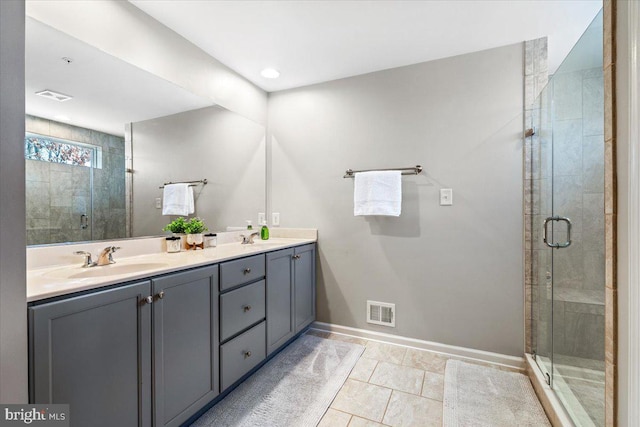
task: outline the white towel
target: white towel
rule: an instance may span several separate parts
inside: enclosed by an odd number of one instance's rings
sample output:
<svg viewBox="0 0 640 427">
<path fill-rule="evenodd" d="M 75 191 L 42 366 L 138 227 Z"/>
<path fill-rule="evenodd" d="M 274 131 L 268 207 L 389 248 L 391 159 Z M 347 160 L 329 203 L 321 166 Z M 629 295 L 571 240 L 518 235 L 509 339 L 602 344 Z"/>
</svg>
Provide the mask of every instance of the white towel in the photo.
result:
<svg viewBox="0 0 640 427">
<path fill-rule="evenodd" d="M 185 183 L 180 183 L 178 184 L 169 184 L 164 186 L 163 197 L 163 215 L 178 215 L 185 216 L 194 213 L 194 199 L 192 187 Z"/>
<path fill-rule="evenodd" d="M 354 193 L 354 216 L 371 215 L 400 216 L 401 212 L 402 191 L 401 186 L 401 171 L 373 171 L 371 172 L 361 172 L 355 174 Z"/>
</svg>

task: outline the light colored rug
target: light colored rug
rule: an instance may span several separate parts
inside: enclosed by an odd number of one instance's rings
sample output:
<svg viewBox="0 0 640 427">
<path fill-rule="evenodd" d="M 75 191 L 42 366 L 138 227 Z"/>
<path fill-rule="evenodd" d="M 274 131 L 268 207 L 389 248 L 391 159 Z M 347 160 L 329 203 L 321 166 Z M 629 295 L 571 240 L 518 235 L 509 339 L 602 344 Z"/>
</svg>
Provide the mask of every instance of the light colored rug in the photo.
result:
<svg viewBox="0 0 640 427">
<path fill-rule="evenodd" d="M 197 427 L 246 426 L 273 427 L 277 426 L 290 427 L 315 427 L 346 380 L 364 349 L 362 345 L 320 338 L 315 336 L 303 335 L 282 351 L 212 408 L 200 417 L 193 425 Z"/>
<path fill-rule="evenodd" d="M 529 380 L 525 375 L 467 363 L 455 360 L 448 360 L 445 371 L 445 379 L 443 409 L 443 427 L 502 427 L 523 426 L 538 427 L 550 426 L 549 422 Z"/>
</svg>

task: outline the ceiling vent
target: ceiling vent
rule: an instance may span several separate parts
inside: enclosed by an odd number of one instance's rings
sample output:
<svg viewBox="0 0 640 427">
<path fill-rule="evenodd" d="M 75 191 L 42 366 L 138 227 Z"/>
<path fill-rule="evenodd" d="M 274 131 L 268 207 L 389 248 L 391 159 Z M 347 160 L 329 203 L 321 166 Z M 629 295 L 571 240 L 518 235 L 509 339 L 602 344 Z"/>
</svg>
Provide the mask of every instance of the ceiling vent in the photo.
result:
<svg viewBox="0 0 640 427">
<path fill-rule="evenodd" d="M 395 304 L 372 301 L 367 301 L 367 322 L 369 323 L 392 327 L 395 327 Z"/>
<path fill-rule="evenodd" d="M 36 92 L 36 95 L 41 96 L 45 98 L 51 99 L 59 102 L 63 102 L 71 99 L 74 97 L 66 95 L 49 90 L 42 90 L 44 91 Z"/>
</svg>

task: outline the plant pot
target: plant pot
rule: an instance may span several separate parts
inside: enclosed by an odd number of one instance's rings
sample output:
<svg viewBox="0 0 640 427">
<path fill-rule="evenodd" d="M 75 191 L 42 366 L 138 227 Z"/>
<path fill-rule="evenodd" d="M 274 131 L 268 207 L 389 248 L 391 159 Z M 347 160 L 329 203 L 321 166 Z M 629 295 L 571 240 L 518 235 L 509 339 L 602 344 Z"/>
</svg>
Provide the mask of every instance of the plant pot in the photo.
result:
<svg viewBox="0 0 640 427">
<path fill-rule="evenodd" d="M 203 233 L 199 233 L 195 234 L 187 234 L 186 237 L 186 242 L 189 248 L 191 248 L 195 249 L 198 247 L 202 248 L 203 247 L 204 235 Z"/>
</svg>

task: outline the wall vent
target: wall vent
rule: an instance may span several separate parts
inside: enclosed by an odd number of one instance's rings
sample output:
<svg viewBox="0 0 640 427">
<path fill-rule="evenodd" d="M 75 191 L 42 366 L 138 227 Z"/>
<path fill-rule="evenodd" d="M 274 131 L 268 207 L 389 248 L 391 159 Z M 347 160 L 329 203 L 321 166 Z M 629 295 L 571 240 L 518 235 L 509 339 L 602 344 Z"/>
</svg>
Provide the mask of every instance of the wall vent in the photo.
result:
<svg viewBox="0 0 640 427">
<path fill-rule="evenodd" d="M 49 99 L 51 99 L 59 102 L 63 102 L 69 100 L 73 98 L 72 96 L 66 95 L 50 90 L 45 90 L 37 92 L 36 91 L 36 95 Z"/>
<path fill-rule="evenodd" d="M 395 304 L 372 301 L 367 301 L 367 322 L 369 323 L 392 327 L 395 327 Z"/>
</svg>

